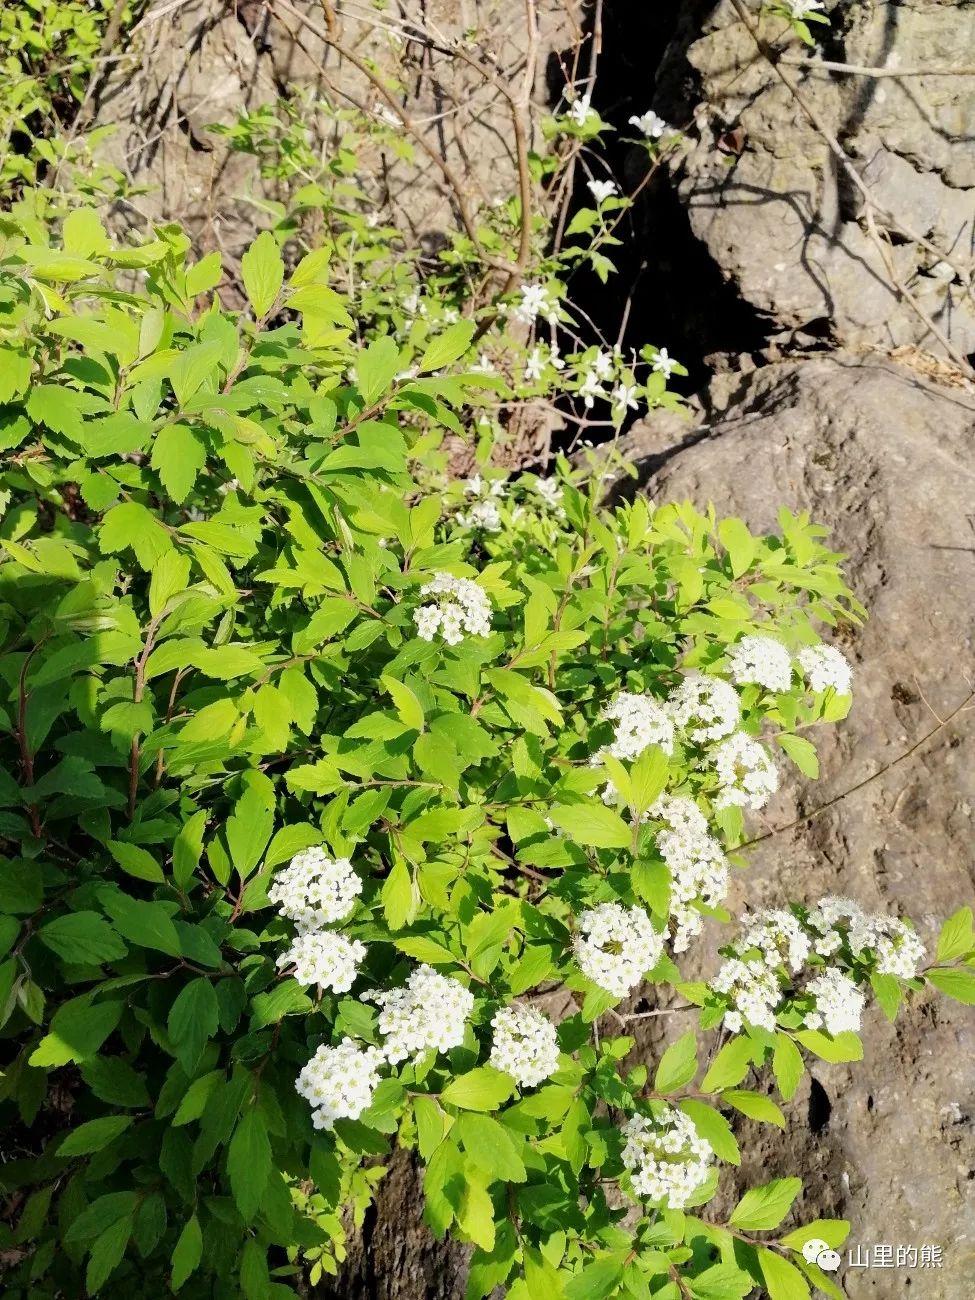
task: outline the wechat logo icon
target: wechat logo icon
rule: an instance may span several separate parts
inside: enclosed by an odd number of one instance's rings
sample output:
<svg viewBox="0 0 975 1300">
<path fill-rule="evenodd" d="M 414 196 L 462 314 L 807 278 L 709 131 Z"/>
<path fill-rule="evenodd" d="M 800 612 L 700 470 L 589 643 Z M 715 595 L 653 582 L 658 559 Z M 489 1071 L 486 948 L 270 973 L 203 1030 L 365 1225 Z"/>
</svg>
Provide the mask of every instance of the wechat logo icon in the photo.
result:
<svg viewBox="0 0 975 1300">
<path fill-rule="evenodd" d="M 824 1240 L 815 1237 L 806 1242 L 802 1248 L 802 1253 L 807 1262 L 816 1264 L 823 1270 L 829 1272 L 837 1271 L 841 1262 L 841 1256 Z"/>
</svg>

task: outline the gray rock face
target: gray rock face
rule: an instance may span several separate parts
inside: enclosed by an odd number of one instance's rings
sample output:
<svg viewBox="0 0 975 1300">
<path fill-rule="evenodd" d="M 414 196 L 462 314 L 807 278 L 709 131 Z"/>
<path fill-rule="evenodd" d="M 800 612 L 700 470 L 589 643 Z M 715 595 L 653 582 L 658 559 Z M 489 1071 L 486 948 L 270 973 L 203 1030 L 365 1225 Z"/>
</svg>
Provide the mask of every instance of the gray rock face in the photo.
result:
<svg viewBox="0 0 975 1300">
<path fill-rule="evenodd" d="M 852 715 L 820 738 L 822 781 L 790 780 L 768 813 L 768 829 L 784 826 L 846 791 L 852 791 L 814 820 L 770 836 L 755 849 L 750 870 L 737 878 L 738 898 L 759 907 L 835 893 L 856 897 L 868 907 L 912 916 L 932 954 L 939 920 L 973 897 L 972 820 L 975 803 L 975 711 L 963 712 L 902 763 L 894 761 L 967 698 L 975 675 L 975 528 L 973 522 L 975 400 L 961 390 L 935 386 L 903 367 L 841 356 L 783 364 L 716 381 L 706 399 L 707 412 L 697 428 L 675 429 L 672 419 L 635 428 L 625 449 L 650 474 L 646 489 L 654 498 L 713 502 L 719 514 L 739 513 L 754 530 L 775 530 L 778 506 L 805 511 L 830 529 L 829 545 L 847 554 L 852 586 L 871 614 L 864 627 L 834 635 L 858 666 Z M 844 1269 L 843 1281 L 852 1300 L 884 1300 L 907 1293 L 928 1300 L 966 1300 L 975 1293 L 975 1018 L 971 1009 L 928 996 L 891 1026 L 875 1006 L 866 1020 L 865 1060 L 854 1066 L 814 1065 L 815 1083 L 788 1106 L 788 1130 L 756 1142 L 750 1125 L 743 1181 L 801 1172 L 807 1188 L 801 1216 L 836 1215 L 852 1220 L 851 1246 L 941 1244 L 946 1262 L 941 1270 Z M 892 763 L 883 775 L 854 791 L 856 784 Z M 656 1057 L 660 1043 L 643 1045 Z"/>
<path fill-rule="evenodd" d="M 915 344 L 935 353 L 943 350 L 931 331 L 891 285 L 889 268 L 962 354 L 975 350 L 975 303 L 945 259 L 901 233 L 899 225 L 930 241 L 950 260 L 971 268 L 975 211 L 975 78 L 961 76 L 863 77 L 813 71 L 803 61 L 808 53 L 781 18 L 763 19 L 761 33 L 784 58 L 804 100 L 841 142 L 889 220 L 876 215 L 877 243 L 864 221 L 863 202 L 829 148 L 765 60 L 727 0 L 722 1 L 707 18 L 686 24 L 665 57 L 659 78 L 661 108 L 674 123 L 694 120 L 687 152 L 675 166 L 680 193 L 695 233 L 744 298 L 783 330 L 825 321 L 838 343 L 886 348 Z M 975 48 L 975 9 L 970 4 L 854 0 L 846 5 L 829 4 L 835 46 L 830 59 L 872 67 L 971 67 Z"/>
<path fill-rule="evenodd" d="M 306 119 L 327 162 L 335 126 L 328 114 L 315 115 L 314 104 L 326 100 L 338 111 L 358 106 L 397 129 L 398 119 L 363 73 L 285 8 L 271 16 L 257 0 L 190 0 L 177 5 L 161 5 L 136 29 L 127 52 L 101 94 L 95 125 L 115 129 L 99 146 L 99 156 L 148 190 L 135 204 L 140 215 L 181 221 L 201 251 L 218 248 L 234 259 L 267 221 L 268 205 L 285 197 L 285 187 L 272 176 L 261 175 L 256 158 L 231 149 L 226 140 L 207 129 L 213 124 L 228 125 L 287 96 L 307 101 Z M 579 31 L 576 0 L 539 0 L 537 43 L 531 44 L 520 4 L 513 22 L 513 0 L 411 0 L 383 14 L 364 5 L 339 18 L 341 43 L 360 60 L 370 61 L 413 123 L 456 175 L 473 210 L 516 193 L 515 147 L 509 108 L 492 74 L 520 86 L 528 54 L 534 51 L 536 103 L 544 99 L 546 60 L 571 45 Z M 436 237 L 457 221 L 452 191 L 437 168 L 413 145 L 419 166 L 405 158 L 410 144 L 363 147 L 357 179 L 383 213 L 417 241 Z M 456 58 L 450 48 L 475 27 L 496 57 L 486 76 Z M 326 24 L 320 0 L 294 0 L 294 6 L 321 32 Z"/>
</svg>

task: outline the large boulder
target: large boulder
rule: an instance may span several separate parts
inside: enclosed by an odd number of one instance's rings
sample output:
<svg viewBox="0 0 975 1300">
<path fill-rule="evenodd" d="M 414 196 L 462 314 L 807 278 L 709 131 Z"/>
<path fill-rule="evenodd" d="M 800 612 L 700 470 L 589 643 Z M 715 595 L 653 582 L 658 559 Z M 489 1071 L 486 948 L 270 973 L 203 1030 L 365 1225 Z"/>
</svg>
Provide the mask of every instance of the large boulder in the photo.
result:
<svg viewBox="0 0 975 1300">
<path fill-rule="evenodd" d="M 623 449 L 642 467 L 647 491 L 653 498 L 713 501 L 718 512 L 739 514 L 755 530 L 775 530 L 778 507 L 806 511 L 830 530 L 829 544 L 847 554 L 851 585 L 870 613 L 865 626 L 838 628 L 832 636 L 857 664 L 854 705 L 849 719 L 821 734 L 822 780 L 791 779 L 754 833 L 770 832 L 735 885 L 738 899 L 759 907 L 835 893 L 856 897 L 869 908 L 912 916 L 932 958 L 939 919 L 974 899 L 975 708 L 939 725 L 969 697 L 975 684 L 975 524 L 973 520 L 975 397 L 892 363 L 840 356 L 785 363 L 714 381 L 693 423 L 677 426 L 672 417 L 635 427 Z M 815 1064 L 809 1084 L 788 1108 L 788 1130 L 755 1143 L 755 1125 L 748 1129 L 744 1180 L 802 1172 L 807 1186 L 801 1216 L 838 1215 L 852 1220 L 850 1246 L 938 1244 L 945 1252 L 942 1269 L 843 1269 L 849 1296 L 883 1300 L 909 1292 L 930 1300 L 966 1300 L 975 1290 L 975 1011 L 926 994 L 891 1026 L 874 1005 L 866 1019 L 865 1060 L 852 1067 Z M 713 961 L 714 934 L 702 943 L 704 966 Z M 826 805 L 824 812 L 795 827 L 787 824 Z M 660 1044 L 648 1036 L 644 1049 L 656 1055 Z"/>
<path fill-rule="evenodd" d="M 972 295 L 944 258 L 971 269 L 975 202 L 975 163 L 970 130 L 975 117 L 975 78 L 955 75 L 875 77 L 816 70 L 822 52 L 810 54 L 780 17 L 762 17 L 760 31 L 798 86 L 801 97 L 843 147 L 875 198 L 875 236 L 864 217 L 863 200 L 821 133 L 812 126 L 728 0 L 716 5 L 693 3 L 661 62 L 656 105 L 674 124 L 689 124 L 686 150 L 675 163 L 675 177 L 694 233 L 746 302 L 769 318 L 773 333 L 814 326 L 843 345 L 888 348 L 916 345 L 939 354 L 942 344 L 891 282 L 898 279 L 960 354 L 975 351 L 975 306 Z M 831 22 L 825 57 L 832 61 L 881 68 L 970 68 L 975 41 L 975 6 L 946 0 L 827 2 Z M 906 234 L 927 240 L 938 252 Z"/>
</svg>

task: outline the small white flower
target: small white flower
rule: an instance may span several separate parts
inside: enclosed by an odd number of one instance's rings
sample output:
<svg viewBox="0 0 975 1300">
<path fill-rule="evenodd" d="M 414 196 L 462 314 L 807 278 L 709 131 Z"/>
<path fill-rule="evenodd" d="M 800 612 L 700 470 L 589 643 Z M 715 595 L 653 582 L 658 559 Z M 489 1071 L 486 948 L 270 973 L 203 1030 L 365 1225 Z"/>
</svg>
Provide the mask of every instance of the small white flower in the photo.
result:
<svg viewBox="0 0 975 1300">
<path fill-rule="evenodd" d="M 813 1029 L 825 1028 L 829 1034 L 834 1035 L 844 1032 L 857 1032 L 860 1028 L 866 998 L 852 979 L 841 971 L 830 968 L 808 982 L 806 991 L 816 998 L 816 1011 L 806 1014 L 806 1026 Z"/>
<path fill-rule="evenodd" d="M 296 1079 L 296 1091 L 312 1105 L 312 1121 L 316 1129 L 332 1130 L 337 1119 L 357 1119 L 370 1105 L 380 1078 L 382 1055 L 375 1047 L 360 1047 L 346 1036 L 337 1047 L 321 1045 Z"/>
<path fill-rule="evenodd" d="M 596 399 L 604 400 L 607 394 L 595 370 L 591 369 L 584 375 L 582 383 L 578 391 L 579 395 L 584 399 L 584 403 L 587 409 L 592 409 Z"/>
<path fill-rule="evenodd" d="M 662 374 L 667 379 L 669 379 L 678 363 L 670 357 L 667 348 L 656 349 L 656 353 L 651 367 L 654 372 Z"/>
<path fill-rule="evenodd" d="M 669 128 L 665 120 L 652 110 L 647 110 L 643 115 L 629 117 L 629 124 L 634 126 L 646 137 L 650 139 L 659 139 Z"/>
<path fill-rule="evenodd" d="M 537 480 L 534 484 L 534 490 L 548 508 L 555 509 L 561 507 L 563 496 L 563 488 L 555 479 L 547 478 Z"/>
<path fill-rule="evenodd" d="M 587 182 L 587 186 L 595 202 L 600 205 L 610 198 L 618 196 L 619 191 L 617 186 L 614 182 L 607 180 L 591 180 Z"/>
<path fill-rule="evenodd" d="M 731 650 L 729 667 L 732 678 L 738 685 L 757 684 L 772 692 L 780 693 L 789 690 L 792 683 L 792 662 L 790 654 L 784 645 L 772 637 L 757 635 L 750 635 L 742 638 Z"/>
<path fill-rule="evenodd" d="M 435 602 L 417 608 L 413 615 L 419 638 L 432 642 L 438 631 L 447 644 L 455 645 L 464 640 L 464 634 L 487 636 L 491 629 L 491 604 L 486 592 L 475 582 L 440 571 L 420 591 L 420 596 L 435 596 Z"/>
<path fill-rule="evenodd" d="M 613 409 L 618 417 L 624 415 L 627 409 L 638 409 L 638 403 L 636 397 L 638 390 L 636 386 L 629 386 L 621 383 L 612 391 L 612 401 Z"/>
<path fill-rule="evenodd" d="M 467 512 L 458 512 L 455 517 L 458 523 L 462 527 L 490 532 L 500 532 L 502 523 L 497 503 L 492 498 L 475 502 Z"/>
<path fill-rule="evenodd" d="M 664 936 L 654 930 L 649 917 L 644 910 L 636 906 L 626 909 L 615 903 L 603 903 L 580 914 L 573 947 L 580 970 L 592 982 L 617 997 L 624 997 L 641 982 L 645 974 L 655 966 L 662 953 Z"/>
<path fill-rule="evenodd" d="M 420 965 L 410 976 L 405 986 L 387 991 L 371 991 L 363 994 L 363 999 L 376 1002 L 381 1009 L 377 1018 L 377 1029 L 384 1036 L 383 1053 L 386 1060 L 392 1063 L 415 1057 L 428 1050 L 445 1052 L 462 1045 L 466 1023 L 473 1009 L 474 995 L 458 981 L 441 975 L 428 965 Z"/>
<path fill-rule="evenodd" d="M 623 691 L 617 694 L 602 712 L 602 717 L 615 723 L 614 738 L 607 751 L 614 757 L 626 761 L 634 760 L 651 745 L 657 745 L 668 755 L 672 753 L 675 739 L 674 724 L 663 704 L 649 696 Z"/>
<path fill-rule="evenodd" d="M 510 314 L 517 320 L 527 325 L 533 325 L 539 315 L 548 315 L 552 313 L 553 307 L 549 299 L 545 286 L 537 283 L 529 283 L 522 286 L 519 300 L 509 308 Z"/>
<path fill-rule="evenodd" d="M 346 992 L 352 987 L 367 951 L 365 944 L 342 934 L 327 930 L 317 930 L 298 935 L 293 941 L 289 949 L 279 956 L 276 963 L 279 968 L 295 964 L 294 978 L 300 985 L 317 986 L 336 992 Z"/>
<path fill-rule="evenodd" d="M 278 905 L 283 915 L 295 922 L 301 934 L 344 919 L 351 911 L 362 888 L 362 881 L 353 870 L 349 859 L 331 860 L 320 846 L 304 850 L 295 856 L 287 868 L 277 873 L 267 892 L 270 901 Z"/>
<path fill-rule="evenodd" d="M 689 740 L 698 745 L 727 736 L 739 725 L 741 714 L 739 697 L 733 686 L 719 678 L 694 673 L 687 675 L 668 699 L 668 709 L 677 728 L 685 732 Z"/>
<path fill-rule="evenodd" d="M 776 1011 L 782 999 L 782 990 L 775 972 L 759 959 L 743 960 L 737 957 L 726 960 L 710 983 L 710 988 L 726 997 L 730 1005 L 723 1022 L 732 1034 L 740 1032 L 744 1020 L 756 1027 L 774 1031 L 776 1024 Z"/>
<path fill-rule="evenodd" d="M 590 100 L 588 96 L 581 96 L 573 101 L 567 113 L 567 117 L 576 125 L 584 128 L 595 114 L 590 105 Z"/>
<path fill-rule="evenodd" d="M 778 774 L 770 755 L 763 745 L 743 733 L 736 733 L 725 740 L 714 750 L 712 756 L 721 788 L 715 801 L 718 808 L 737 806 L 761 810 L 778 788 Z"/>
<path fill-rule="evenodd" d="M 801 21 L 813 14 L 824 10 L 824 5 L 822 0 L 790 0 L 790 7 L 791 17 L 795 20 Z"/>
<path fill-rule="evenodd" d="M 492 1019 L 493 1041 L 489 1060 L 492 1066 L 511 1075 L 522 1088 L 535 1087 L 557 1071 L 559 1051 L 556 1028 L 548 1018 L 534 1007 L 519 1007 L 501 1008 Z"/>
<path fill-rule="evenodd" d="M 819 693 L 832 688 L 840 695 L 851 694 L 853 670 L 849 662 L 841 652 L 831 645 L 821 643 L 811 647 L 804 647 L 798 652 L 797 659 L 811 689 Z"/>
<path fill-rule="evenodd" d="M 635 1114 L 625 1124 L 623 1132 L 627 1140 L 622 1153 L 623 1164 L 630 1172 L 633 1191 L 640 1198 L 672 1210 L 681 1210 L 707 1178 L 713 1153 L 711 1147 L 698 1133 L 693 1121 L 677 1108 L 668 1105 L 660 1108 L 660 1113 L 652 1115 Z"/>
</svg>

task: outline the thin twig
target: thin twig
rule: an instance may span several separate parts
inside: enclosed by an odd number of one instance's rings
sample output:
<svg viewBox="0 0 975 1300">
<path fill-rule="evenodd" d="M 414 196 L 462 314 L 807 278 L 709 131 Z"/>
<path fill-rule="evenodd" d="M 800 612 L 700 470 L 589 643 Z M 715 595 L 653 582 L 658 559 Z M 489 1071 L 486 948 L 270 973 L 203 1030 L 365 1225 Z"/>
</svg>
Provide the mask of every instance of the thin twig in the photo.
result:
<svg viewBox="0 0 975 1300">
<path fill-rule="evenodd" d="M 881 777 L 893 768 L 906 760 L 914 754 L 930 739 L 945 728 L 957 717 L 968 710 L 975 698 L 974 688 L 961 704 L 911 746 L 891 760 L 878 768 L 861 780 L 825 802 L 810 812 L 792 820 L 784 825 L 772 828 L 766 832 L 737 846 L 736 851 L 747 848 L 812 820 Z"/>
</svg>

